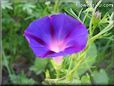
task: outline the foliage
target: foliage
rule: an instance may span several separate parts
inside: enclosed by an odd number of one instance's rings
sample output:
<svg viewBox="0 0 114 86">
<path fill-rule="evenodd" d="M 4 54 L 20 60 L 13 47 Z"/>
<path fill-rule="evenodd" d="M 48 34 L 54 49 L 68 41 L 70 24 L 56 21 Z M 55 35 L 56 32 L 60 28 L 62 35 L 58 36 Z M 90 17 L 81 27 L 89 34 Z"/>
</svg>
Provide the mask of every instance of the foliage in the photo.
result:
<svg viewBox="0 0 114 86">
<path fill-rule="evenodd" d="M 20 0 L 2 0 L 2 6 L 1 4 L 2 12 L 2 39 L 3 45 L 2 52 L 3 58 L 2 60 L 3 72 L 6 72 L 6 75 L 3 75 L 3 77 L 8 77 L 8 83 L 6 83 L 2 81 L 3 84 L 39 84 L 39 80 L 42 84 L 114 84 L 114 77 L 113 79 L 114 74 L 113 70 L 114 66 L 114 55 L 112 55 L 114 50 L 113 44 L 114 38 L 114 28 L 113 24 L 114 22 L 113 15 L 114 17 L 114 12 L 112 12 L 112 7 L 99 7 L 99 5 L 103 3 L 102 0 L 96 3 L 95 4 L 94 8 L 92 5 L 89 1 L 91 0 L 86 0 L 83 2 L 78 1 L 80 0 L 64 0 L 62 1 L 58 0 L 52 1 L 54 0 L 35 0 L 31 1 L 27 0 L 22 1 Z M 54 64 L 54 62 L 50 59 L 45 59 L 33 58 L 35 57 L 29 47 L 23 35 L 23 32 L 30 22 L 40 17 L 56 13 L 60 13 L 58 12 L 63 12 L 79 20 L 83 23 L 85 24 L 88 29 L 89 34 L 87 46 L 85 50 L 77 54 L 74 54 L 70 56 L 65 57 L 63 63 L 60 65 Z M 15 71 L 14 63 L 18 64 L 17 65 L 21 64 L 22 66 L 27 64 L 28 68 L 24 67 L 30 72 L 33 72 L 37 78 L 36 80 L 33 74 L 31 74 L 31 78 L 28 77 L 28 72 L 27 72 L 19 66 L 19 70 L 18 74 L 16 69 Z M 76 3 L 85 4 L 89 6 L 87 7 L 81 7 L 76 5 Z M 110 9 L 109 11 L 105 11 L 105 9 Z M 23 58 L 27 60 L 25 62 Z M 37 76 L 42 76 L 41 78 Z M 18 60 L 21 59 L 21 61 Z"/>
</svg>

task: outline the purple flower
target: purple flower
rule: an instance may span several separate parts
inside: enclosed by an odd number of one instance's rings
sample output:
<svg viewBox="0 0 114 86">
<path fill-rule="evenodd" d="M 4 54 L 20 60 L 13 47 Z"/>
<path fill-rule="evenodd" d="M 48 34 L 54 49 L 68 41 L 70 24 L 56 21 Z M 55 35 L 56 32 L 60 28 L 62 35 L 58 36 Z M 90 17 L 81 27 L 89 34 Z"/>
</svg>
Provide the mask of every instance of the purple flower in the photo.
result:
<svg viewBox="0 0 114 86">
<path fill-rule="evenodd" d="M 88 33 L 86 28 L 84 24 L 83 24 L 79 21 L 78 20 L 71 17 L 65 14 L 61 14 L 63 13 L 55 15 L 47 16 L 46 16 L 42 18 L 36 20 L 31 23 L 26 30 L 25 29 L 24 35 L 26 38 L 31 48 L 37 57 L 53 57 L 64 56 L 79 52 L 83 50 L 86 46 Z"/>
</svg>

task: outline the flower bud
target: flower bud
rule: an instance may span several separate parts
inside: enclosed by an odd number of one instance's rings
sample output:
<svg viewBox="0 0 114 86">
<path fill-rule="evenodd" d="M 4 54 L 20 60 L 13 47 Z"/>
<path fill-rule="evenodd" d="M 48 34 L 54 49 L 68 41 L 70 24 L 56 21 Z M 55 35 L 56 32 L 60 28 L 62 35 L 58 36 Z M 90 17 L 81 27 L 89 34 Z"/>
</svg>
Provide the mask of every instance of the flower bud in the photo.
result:
<svg viewBox="0 0 114 86">
<path fill-rule="evenodd" d="M 97 11 L 96 11 L 93 17 L 93 25 L 96 27 L 97 26 L 101 19 L 101 12 Z"/>
</svg>

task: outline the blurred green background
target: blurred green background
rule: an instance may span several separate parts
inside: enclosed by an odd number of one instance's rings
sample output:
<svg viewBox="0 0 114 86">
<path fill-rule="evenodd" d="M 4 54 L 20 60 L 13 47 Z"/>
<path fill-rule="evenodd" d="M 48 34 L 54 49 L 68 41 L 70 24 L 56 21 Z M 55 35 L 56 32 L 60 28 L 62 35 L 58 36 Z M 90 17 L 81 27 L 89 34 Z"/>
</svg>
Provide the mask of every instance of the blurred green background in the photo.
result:
<svg viewBox="0 0 114 86">
<path fill-rule="evenodd" d="M 48 15 L 61 12 L 68 13 L 68 14 L 73 10 L 74 13 L 78 15 L 79 11 L 81 8 L 85 9 L 88 7 L 82 7 L 80 6 L 81 2 L 83 4 L 86 2 L 83 0 L 38 0 L 2 0 L 2 5 L 1 3 L 2 11 L 2 43 L 3 47 L 2 48 L 2 54 L 3 58 L 2 60 L 3 64 L 2 71 L 2 84 L 21 83 L 31 84 L 36 82 L 37 83 L 41 83 L 45 76 L 43 71 L 40 71 L 45 67 L 45 63 L 39 63 L 41 62 L 35 64 L 35 56 L 29 46 L 23 35 L 24 30 L 26 29 L 29 24 L 29 23 L 38 18 Z M 96 60 L 94 64 L 99 72 L 97 73 L 93 72 L 95 73 L 95 76 L 99 76 L 103 74 L 106 76 L 106 82 L 108 78 L 108 83 L 113 84 L 114 84 L 114 40 L 110 39 L 100 39 L 95 42 L 95 44 L 97 48 L 97 55 Z M 101 18 L 107 12 L 110 14 L 113 10 L 112 4 L 111 6 L 105 7 L 102 6 L 98 8 L 102 15 Z M 41 67 L 40 70 L 35 70 L 39 73 L 33 72 L 30 70 L 32 65 L 36 65 L 36 67 Z M 106 2 L 104 0 L 104 3 L 113 4 L 114 6 L 113 0 L 110 0 Z M 99 79 L 99 77 L 96 77 L 97 80 L 102 79 L 102 75 Z M 110 31 L 112 32 L 110 33 L 114 34 L 114 29 Z M 88 24 L 86 21 L 86 25 L 88 28 Z M 16 81 L 17 77 L 20 81 Z M 96 3 L 96 1 L 93 2 Z M 98 31 L 94 32 L 97 33 L 97 32 Z"/>
</svg>

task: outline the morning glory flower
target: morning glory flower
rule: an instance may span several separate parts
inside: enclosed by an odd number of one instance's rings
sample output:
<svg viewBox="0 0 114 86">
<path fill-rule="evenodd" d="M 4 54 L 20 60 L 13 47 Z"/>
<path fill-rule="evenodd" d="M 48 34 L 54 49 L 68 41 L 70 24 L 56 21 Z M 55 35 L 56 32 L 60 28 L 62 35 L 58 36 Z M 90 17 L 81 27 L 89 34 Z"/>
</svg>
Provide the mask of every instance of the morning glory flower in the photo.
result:
<svg viewBox="0 0 114 86">
<path fill-rule="evenodd" d="M 72 17 L 66 14 L 61 13 L 59 14 L 52 15 L 50 16 L 46 16 L 42 18 L 34 20 L 34 21 L 30 23 L 30 24 L 24 32 L 24 35 L 28 42 L 35 55 L 38 57 L 45 58 L 62 56 L 66 56 L 71 54 L 80 52 L 81 51 L 86 47 L 88 32 L 86 26 L 79 21 L 80 20 L 75 19 Z"/>
</svg>

